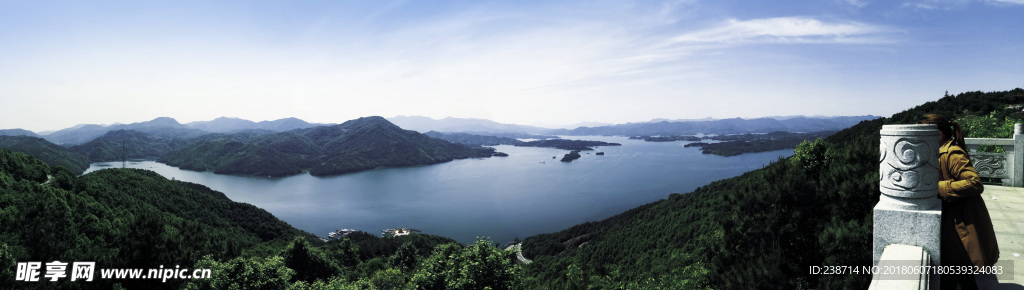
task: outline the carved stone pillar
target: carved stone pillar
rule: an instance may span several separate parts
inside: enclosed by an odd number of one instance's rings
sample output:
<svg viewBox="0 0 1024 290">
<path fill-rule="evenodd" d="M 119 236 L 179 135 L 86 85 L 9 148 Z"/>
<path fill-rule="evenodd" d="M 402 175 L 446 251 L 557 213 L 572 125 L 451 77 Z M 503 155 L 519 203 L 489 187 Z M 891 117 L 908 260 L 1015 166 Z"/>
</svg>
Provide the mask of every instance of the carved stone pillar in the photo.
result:
<svg viewBox="0 0 1024 290">
<path fill-rule="evenodd" d="M 873 209 L 874 231 L 873 256 L 876 266 L 885 247 L 891 244 L 901 244 L 922 247 L 927 253 L 933 265 L 941 265 L 940 241 L 941 201 L 937 198 L 940 175 L 938 155 L 939 145 L 939 132 L 935 124 L 925 125 L 884 125 L 880 132 L 880 190 L 882 194 L 878 203 Z"/>
</svg>

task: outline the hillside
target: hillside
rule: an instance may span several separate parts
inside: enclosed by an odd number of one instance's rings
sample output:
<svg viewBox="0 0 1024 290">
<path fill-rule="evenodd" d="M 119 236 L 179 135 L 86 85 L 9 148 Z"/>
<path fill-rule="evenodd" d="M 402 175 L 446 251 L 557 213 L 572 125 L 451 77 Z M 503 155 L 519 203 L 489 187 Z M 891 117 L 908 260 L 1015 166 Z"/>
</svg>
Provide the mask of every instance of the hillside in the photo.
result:
<svg viewBox="0 0 1024 290">
<path fill-rule="evenodd" d="M 48 164 L 53 167 L 60 166 L 64 166 L 76 175 L 84 172 L 89 166 L 88 160 L 83 156 L 58 145 L 49 142 L 41 138 L 26 136 L 0 136 L 0 149 L 7 149 L 13 151 L 26 153 Z"/>
<path fill-rule="evenodd" d="M 132 130 L 117 130 L 108 132 L 103 135 L 83 144 L 73 146 L 68 149 L 72 151 L 87 157 L 90 162 L 99 162 L 124 160 L 125 156 L 129 159 L 155 159 L 172 150 L 180 148 L 194 141 L 187 138 L 164 138 Z"/>
<path fill-rule="evenodd" d="M 279 248 L 297 236 L 313 237 L 291 227 L 264 210 L 248 204 L 232 202 L 223 194 L 201 185 L 169 180 L 151 171 L 135 169 L 110 169 L 98 171 L 79 177 L 69 171 L 52 168 L 23 153 L 0 150 L 0 261 L 6 265 L 0 271 L 0 288 L 10 288 L 9 261 L 95 261 L 99 267 L 155 267 L 175 264 L 190 268 L 206 254 L 221 259 L 236 257 L 246 252 L 259 253 L 265 248 Z M 153 284 L 152 280 L 123 280 L 124 286 L 135 288 L 142 284 Z M 112 281 L 96 279 L 90 287 L 110 289 Z M 180 285 L 179 281 L 171 281 L 167 285 Z M 19 288 L 36 285 L 20 284 Z M 47 183 L 47 175 L 54 178 Z"/>
<path fill-rule="evenodd" d="M 192 170 L 210 170 L 216 173 L 264 176 L 284 176 L 298 174 L 305 170 L 316 176 L 328 176 L 372 169 L 384 166 L 403 166 L 432 164 L 473 157 L 488 157 L 494 154 L 493 148 L 473 148 L 433 138 L 397 127 L 381 117 L 366 117 L 335 125 L 293 130 L 279 133 L 257 136 L 218 135 L 201 138 L 193 144 L 166 154 L 158 160 L 170 165 Z"/>
<path fill-rule="evenodd" d="M 802 143 L 809 149 L 738 177 L 717 181 L 686 194 L 672 194 L 666 199 L 638 207 L 604 220 L 580 224 L 558 232 L 533 236 L 524 240 L 523 253 L 534 262 L 524 269 L 534 288 L 562 288 L 585 287 L 613 288 L 662 287 L 669 288 L 706 286 L 729 289 L 742 288 L 841 288 L 864 289 L 871 280 L 869 275 L 810 275 L 806 269 L 813 265 L 871 265 L 872 209 L 878 200 L 878 161 L 879 131 L 882 125 L 916 123 L 925 113 L 939 113 L 962 121 L 967 127 L 979 118 L 991 118 L 1001 127 L 1024 119 L 1017 108 L 1024 104 L 1024 89 L 987 93 L 971 92 L 942 98 L 885 118 L 861 122 L 822 141 Z"/>
</svg>

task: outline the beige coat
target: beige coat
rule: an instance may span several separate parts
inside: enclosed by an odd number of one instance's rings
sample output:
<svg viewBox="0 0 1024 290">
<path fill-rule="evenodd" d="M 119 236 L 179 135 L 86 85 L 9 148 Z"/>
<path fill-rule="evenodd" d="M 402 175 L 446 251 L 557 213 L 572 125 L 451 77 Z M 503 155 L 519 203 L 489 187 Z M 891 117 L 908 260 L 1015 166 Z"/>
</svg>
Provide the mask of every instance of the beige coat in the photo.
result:
<svg viewBox="0 0 1024 290">
<path fill-rule="evenodd" d="M 998 260 L 999 251 L 992 223 L 984 200 L 981 196 L 983 188 L 980 178 L 971 163 L 965 151 L 951 142 L 947 142 L 939 149 L 939 157 L 941 176 L 939 184 L 939 198 L 943 199 L 942 218 L 943 222 L 942 231 L 947 231 L 947 237 L 954 237 L 949 231 L 955 231 L 966 252 L 968 257 L 963 257 L 962 252 L 947 253 L 945 244 L 942 259 L 944 265 L 962 265 L 969 264 L 977 266 L 991 266 Z M 956 243 L 955 238 L 946 238 L 942 243 Z"/>
</svg>

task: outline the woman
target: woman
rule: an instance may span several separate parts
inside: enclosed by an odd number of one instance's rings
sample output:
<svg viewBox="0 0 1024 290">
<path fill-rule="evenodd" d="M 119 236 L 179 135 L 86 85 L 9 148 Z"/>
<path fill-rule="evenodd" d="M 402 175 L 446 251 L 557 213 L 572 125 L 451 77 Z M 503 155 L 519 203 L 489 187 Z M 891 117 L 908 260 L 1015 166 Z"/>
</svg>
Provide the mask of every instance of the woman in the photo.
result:
<svg viewBox="0 0 1024 290">
<path fill-rule="evenodd" d="M 920 123 L 937 125 L 940 133 L 939 161 L 941 178 L 939 182 L 939 198 L 943 200 L 941 232 L 941 259 L 943 266 L 992 266 L 998 258 L 999 252 L 991 220 L 986 206 L 982 197 L 983 187 L 979 176 L 970 162 L 960 125 L 940 115 L 928 114 Z M 955 289 L 958 284 L 963 289 L 977 289 L 975 277 L 969 274 L 962 275 L 941 275 L 941 289 Z"/>
</svg>

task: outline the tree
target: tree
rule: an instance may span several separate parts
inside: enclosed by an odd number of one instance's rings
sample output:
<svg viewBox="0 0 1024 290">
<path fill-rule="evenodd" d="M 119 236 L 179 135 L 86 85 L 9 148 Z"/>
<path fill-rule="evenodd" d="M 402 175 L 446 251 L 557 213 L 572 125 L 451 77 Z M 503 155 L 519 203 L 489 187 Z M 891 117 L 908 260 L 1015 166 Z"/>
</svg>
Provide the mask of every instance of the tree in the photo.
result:
<svg viewBox="0 0 1024 290">
<path fill-rule="evenodd" d="M 296 271 L 286 267 L 282 258 L 278 256 L 265 258 L 254 257 L 248 258 L 236 258 L 228 262 L 222 263 L 213 260 L 211 256 L 206 256 L 196 264 L 195 269 L 210 269 L 213 276 L 209 279 L 197 279 L 189 280 L 184 289 L 286 289 L 289 285 L 289 281 Z"/>
<path fill-rule="evenodd" d="M 321 252 L 317 249 L 311 248 L 304 237 L 297 237 L 292 242 L 282 253 L 285 265 L 296 272 L 294 279 L 311 283 L 317 280 L 328 280 L 333 276 L 338 274 L 337 266 L 327 260 Z"/>
<path fill-rule="evenodd" d="M 799 144 L 795 150 L 794 160 L 802 166 L 808 172 L 815 172 L 827 167 L 831 160 L 831 144 L 820 138 L 819 138 L 812 142 L 804 141 Z"/>
<path fill-rule="evenodd" d="M 495 248 L 489 239 L 479 239 L 476 243 L 464 248 L 456 244 L 446 244 L 437 247 L 432 255 L 422 262 L 419 270 L 413 277 L 412 283 L 420 288 L 429 289 L 516 289 L 521 287 L 520 267 L 514 264 L 515 252 Z"/>
</svg>

